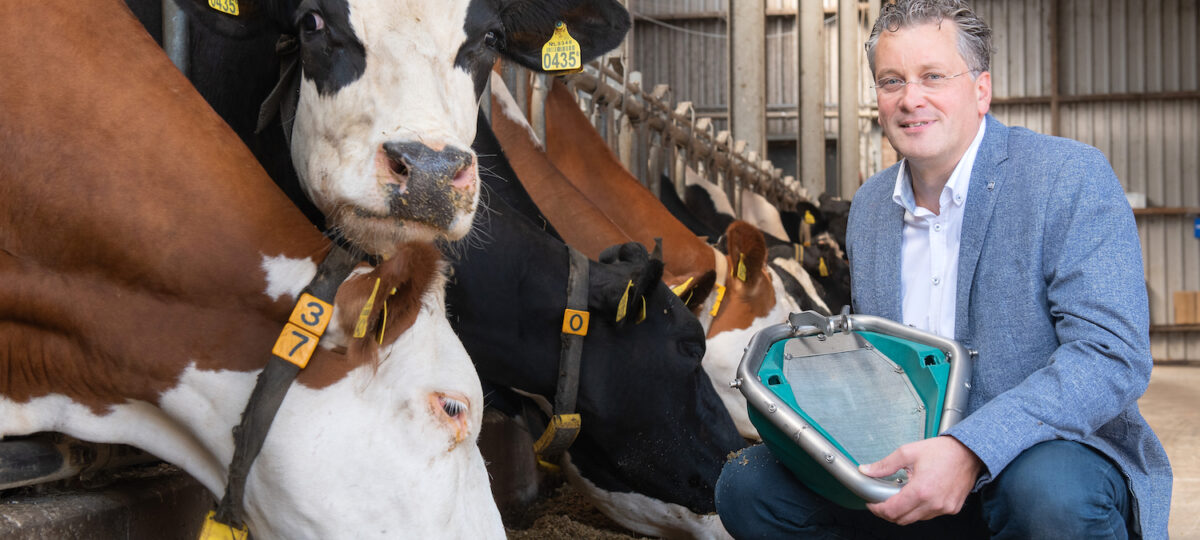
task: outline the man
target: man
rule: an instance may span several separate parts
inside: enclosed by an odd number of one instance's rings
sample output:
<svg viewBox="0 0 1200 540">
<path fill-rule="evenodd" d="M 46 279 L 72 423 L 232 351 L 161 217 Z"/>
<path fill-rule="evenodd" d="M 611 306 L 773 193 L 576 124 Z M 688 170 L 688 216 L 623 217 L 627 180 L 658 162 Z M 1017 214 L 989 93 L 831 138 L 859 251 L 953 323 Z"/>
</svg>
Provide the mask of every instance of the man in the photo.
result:
<svg viewBox="0 0 1200 540">
<path fill-rule="evenodd" d="M 941 436 L 905 445 L 878 462 L 859 467 L 864 474 L 880 478 L 906 467 L 910 481 L 894 496 L 863 511 L 846 510 L 820 498 L 798 481 L 760 445 L 726 465 L 717 488 L 717 508 L 726 526 L 736 537 L 1089 538 L 1166 538 L 1172 476 L 1166 454 L 1135 405 L 1150 379 L 1148 312 L 1138 233 L 1118 180 L 1101 152 L 1080 143 L 1003 125 L 990 116 L 990 29 L 960 0 L 901 0 L 883 9 L 867 43 L 867 55 L 876 80 L 880 125 L 904 160 L 868 180 L 853 197 L 847 237 L 854 311 L 897 320 L 959 341 L 977 351 L 966 418 Z"/>
</svg>

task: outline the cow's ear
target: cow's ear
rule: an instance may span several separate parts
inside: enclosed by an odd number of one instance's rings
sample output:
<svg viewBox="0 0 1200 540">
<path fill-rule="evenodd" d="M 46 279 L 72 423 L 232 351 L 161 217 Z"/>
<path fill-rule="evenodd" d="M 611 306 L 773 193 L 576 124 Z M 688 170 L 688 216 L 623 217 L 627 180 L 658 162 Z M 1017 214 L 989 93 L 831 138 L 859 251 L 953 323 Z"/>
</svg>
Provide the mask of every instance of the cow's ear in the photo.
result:
<svg viewBox="0 0 1200 540">
<path fill-rule="evenodd" d="M 285 33 L 292 27 L 291 20 L 299 0 L 212 0 L 174 0 L 185 11 L 190 19 L 197 21 L 209 30 L 219 35 L 240 39 L 256 35 L 267 29 Z"/>
<path fill-rule="evenodd" d="M 504 45 L 501 52 L 507 57 L 532 70 L 541 71 L 542 48 L 550 39 L 558 22 L 562 22 L 573 39 L 579 43 L 583 63 L 587 62 L 614 48 L 622 42 L 631 25 L 629 12 L 616 0 L 500 0 L 501 19 L 505 30 Z"/>
<path fill-rule="evenodd" d="M 688 274 L 681 276 L 676 276 L 678 282 L 669 285 L 671 289 L 684 303 L 690 311 L 698 314 L 703 307 L 705 301 L 715 285 L 716 273 L 713 269 L 707 271 Z"/>
<path fill-rule="evenodd" d="M 379 346 L 391 344 L 414 323 L 421 310 L 422 299 L 440 274 L 443 263 L 439 251 L 431 245 L 422 243 L 410 243 L 397 246 L 395 254 L 368 272 L 350 277 L 339 288 L 335 300 L 339 316 L 339 324 L 350 341 L 348 349 L 353 357 L 369 357 L 375 354 Z"/>
<path fill-rule="evenodd" d="M 632 242 L 607 248 L 600 256 L 601 264 L 593 267 L 594 271 L 590 273 L 589 307 L 608 320 L 620 325 L 641 322 L 646 315 L 646 299 L 661 280 L 663 264 L 660 260 L 652 259 L 641 244 Z"/>
<path fill-rule="evenodd" d="M 726 233 L 727 258 L 730 263 L 730 279 L 736 279 L 748 284 L 752 284 L 765 275 L 764 270 L 767 252 L 764 235 L 761 231 L 748 223 L 739 220 L 734 222 L 727 228 Z"/>
</svg>

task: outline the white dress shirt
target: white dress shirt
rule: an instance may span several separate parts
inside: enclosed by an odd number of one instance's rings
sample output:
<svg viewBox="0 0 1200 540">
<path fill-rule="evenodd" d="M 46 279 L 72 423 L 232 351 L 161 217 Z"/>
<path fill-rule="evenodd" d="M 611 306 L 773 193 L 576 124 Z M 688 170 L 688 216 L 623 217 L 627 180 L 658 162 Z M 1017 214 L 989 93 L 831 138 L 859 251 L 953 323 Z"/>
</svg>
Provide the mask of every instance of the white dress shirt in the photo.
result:
<svg viewBox="0 0 1200 540">
<path fill-rule="evenodd" d="M 940 212 L 936 215 L 927 208 L 916 206 L 912 184 L 906 161 L 901 162 L 893 194 L 893 201 L 905 209 L 903 229 L 901 271 L 902 320 L 904 324 L 928 331 L 950 339 L 955 338 L 955 321 L 959 252 L 963 218 L 971 172 L 987 123 L 982 121 L 975 138 L 953 171 L 939 197 Z"/>
</svg>

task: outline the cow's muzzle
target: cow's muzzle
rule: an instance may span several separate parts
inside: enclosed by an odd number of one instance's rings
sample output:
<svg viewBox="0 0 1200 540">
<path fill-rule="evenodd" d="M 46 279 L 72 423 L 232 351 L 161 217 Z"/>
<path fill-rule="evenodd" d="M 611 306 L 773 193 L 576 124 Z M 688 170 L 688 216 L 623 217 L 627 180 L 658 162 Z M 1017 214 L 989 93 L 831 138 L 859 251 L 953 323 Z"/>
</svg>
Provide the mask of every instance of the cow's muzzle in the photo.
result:
<svg viewBox="0 0 1200 540">
<path fill-rule="evenodd" d="M 436 150 L 420 142 L 390 142 L 382 145 L 381 153 L 385 158 L 389 176 L 384 188 L 388 198 L 389 211 L 392 216 L 402 219 L 425 223 L 436 228 L 444 229 L 449 227 L 456 215 L 473 211 L 474 195 L 478 182 L 477 167 L 472 153 L 449 146 Z"/>
</svg>

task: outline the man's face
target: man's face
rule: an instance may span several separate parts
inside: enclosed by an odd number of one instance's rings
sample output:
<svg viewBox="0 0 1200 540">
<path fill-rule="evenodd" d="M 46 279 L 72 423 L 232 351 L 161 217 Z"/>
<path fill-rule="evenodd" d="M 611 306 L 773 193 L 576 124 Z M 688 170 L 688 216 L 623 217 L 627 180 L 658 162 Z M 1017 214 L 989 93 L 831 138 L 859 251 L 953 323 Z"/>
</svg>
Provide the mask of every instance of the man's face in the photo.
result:
<svg viewBox="0 0 1200 540">
<path fill-rule="evenodd" d="M 893 78 L 911 82 L 894 93 L 878 90 L 879 121 L 891 144 L 907 159 L 915 170 L 923 174 L 949 175 L 976 135 L 981 119 L 989 110 L 991 95 L 990 74 L 986 72 L 973 79 L 969 73 L 950 79 L 934 91 L 913 83 L 932 76 L 950 77 L 968 71 L 968 65 L 957 50 L 958 30 L 951 20 L 912 26 L 895 32 L 883 31 L 879 37 L 876 48 L 875 79 Z"/>
</svg>

